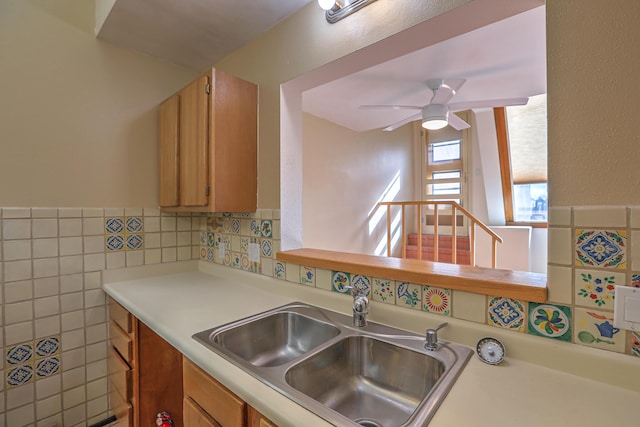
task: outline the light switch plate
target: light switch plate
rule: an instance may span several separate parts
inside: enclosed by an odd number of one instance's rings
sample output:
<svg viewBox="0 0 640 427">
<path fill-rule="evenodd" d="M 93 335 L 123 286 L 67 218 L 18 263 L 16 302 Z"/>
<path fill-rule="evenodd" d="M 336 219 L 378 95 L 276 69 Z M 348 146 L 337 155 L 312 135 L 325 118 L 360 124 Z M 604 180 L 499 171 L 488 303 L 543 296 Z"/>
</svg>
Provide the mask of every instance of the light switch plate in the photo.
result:
<svg viewBox="0 0 640 427">
<path fill-rule="evenodd" d="M 627 286 L 615 286 L 614 319 L 614 326 L 621 329 L 640 331 L 640 288 L 636 288 Z"/>
<path fill-rule="evenodd" d="M 220 257 L 223 261 L 225 258 L 225 245 L 224 243 L 220 243 L 219 246 L 219 251 Z"/>
<path fill-rule="evenodd" d="M 257 243 L 249 243 L 248 248 L 248 257 L 250 262 L 260 262 L 260 245 Z"/>
</svg>

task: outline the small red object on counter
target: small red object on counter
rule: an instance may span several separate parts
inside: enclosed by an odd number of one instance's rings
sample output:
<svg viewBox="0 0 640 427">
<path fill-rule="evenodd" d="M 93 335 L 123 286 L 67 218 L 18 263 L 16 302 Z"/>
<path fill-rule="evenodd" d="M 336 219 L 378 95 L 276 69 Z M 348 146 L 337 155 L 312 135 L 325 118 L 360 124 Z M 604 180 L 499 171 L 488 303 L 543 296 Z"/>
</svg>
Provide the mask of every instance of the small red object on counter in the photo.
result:
<svg viewBox="0 0 640 427">
<path fill-rule="evenodd" d="M 174 424 L 169 413 L 165 411 L 158 413 L 157 416 L 156 423 L 158 427 L 174 427 Z"/>
</svg>

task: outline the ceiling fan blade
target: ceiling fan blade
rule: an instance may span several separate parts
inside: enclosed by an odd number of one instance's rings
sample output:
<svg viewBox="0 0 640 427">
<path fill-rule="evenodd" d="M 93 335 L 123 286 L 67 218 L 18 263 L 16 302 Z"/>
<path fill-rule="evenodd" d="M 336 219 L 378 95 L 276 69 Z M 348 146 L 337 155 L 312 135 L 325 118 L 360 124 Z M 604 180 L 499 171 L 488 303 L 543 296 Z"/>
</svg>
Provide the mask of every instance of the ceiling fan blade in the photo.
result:
<svg viewBox="0 0 640 427">
<path fill-rule="evenodd" d="M 470 125 L 465 121 L 453 113 L 450 113 L 448 118 L 448 122 L 449 126 L 450 126 L 457 130 L 462 130 L 470 127 Z"/>
<path fill-rule="evenodd" d="M 509 106 L 522 105 L 526 105 L 529 99 L 530 98 L 524 97 L 522 98 L 513 98 L 501 99 L 489 100 L 475 101 L 463 102 L 448 104 L 449 110 L 452 112 L 462 111 L 477 108 L 491 108 Z"/>
<path fill-rule="evenodd" d="M 418 113 L 409 117 L 392 124 L 389 126 L 383 129 L 383 131 L 392 131 L 408 123 L 418 119 L 422 117 L 422 113 Z"/>
<path fill-rule="evenodd" d="M 439 81 L 435 80 L 430 80 L 428 83 L 429 87 L 433 89 L 435 86 L 437 89 L 434 96 L 431 100 L 430 104 L 445 104 L 453 97 L 466 81 L 466 79 L 462 78 L 454 78 L 450 79 L 444 79 Z"/>
<path fill-rule="evenodd" d="M 358 108 L 362 110 L 366 110 L 389 109 L 396 110 L 405 109 L 420 110 L 424 107 L 419 106 L 397 105 L 360 105 Z"/>
</svg>

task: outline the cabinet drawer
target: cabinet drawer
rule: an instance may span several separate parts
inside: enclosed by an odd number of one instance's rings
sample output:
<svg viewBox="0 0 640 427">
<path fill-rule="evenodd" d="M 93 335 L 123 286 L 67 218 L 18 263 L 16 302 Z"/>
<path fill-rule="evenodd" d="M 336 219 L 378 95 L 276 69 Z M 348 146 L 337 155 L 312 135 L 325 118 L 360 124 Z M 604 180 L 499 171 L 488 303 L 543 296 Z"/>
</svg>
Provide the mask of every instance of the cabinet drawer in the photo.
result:
<svg viewBox="0 0 640 427">
<path fill-rule="evenodd" d="M 112 348 L 110 348 L 107 362 L 108 368 L 108 375 L 110 387 L 115 388 L 117 391 L 125 401 L 130 401 L 132 397 L 132 372 L 127 363 L 122 358 L 119 353 Z"/>
<path fill-rule="evenodd" d="M 131 364 L 133 356 L 133 348 L 132 341 L 131 337 L 127 334 L 112 320 L 109 325 L 109 337 L 112 345 L 120 354 L 127 363 Z"/>
<path fill-rule="evenodd" d="M 183 367 L 184 393 L 185 397 L 189 397 L 213 418 L 223 427 L 232 427 L 245 425 L 245 402 L 227 389 L 203 371 L 184 358 Z"/>
<path fill-rule="evenodd" d="M 184 398 L 183 405 L 183 409 L 184 425 L 190 427 L 220 427 L 220 425 L 190 398 Z"/>
<path fill-rule="evenodd" d="M 113 390 L 109 392 L 110 407 L 118 420 L 118 427 L 133 427 L 133 408 L 131 404 L 123 399 L 117 391 Z"/>
<path fill-rule="evenodd" d="M 110 319 L 118 325 L 122 330 L 128 334 L 131 334 L 133 328 L 132 325 L 132 316 L 129 312 L 113 299 L 109 298 L 109 313 Z"/>
</svg>

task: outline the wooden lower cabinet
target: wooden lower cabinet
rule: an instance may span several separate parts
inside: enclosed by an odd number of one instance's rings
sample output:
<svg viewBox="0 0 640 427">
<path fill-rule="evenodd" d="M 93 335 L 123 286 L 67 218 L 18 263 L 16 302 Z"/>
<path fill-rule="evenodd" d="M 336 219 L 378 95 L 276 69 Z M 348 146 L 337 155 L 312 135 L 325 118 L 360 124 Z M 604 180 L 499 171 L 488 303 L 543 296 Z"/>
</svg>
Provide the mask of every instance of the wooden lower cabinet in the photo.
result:
<svg viewBox="0 0 640 427">
<path fill-rule="evenodd" d="M 110 408 L 118 420 L 118 427 L 147 427 L 156 425 L 156 414 L 163 410 L 171 414 L 175 427 L 273 427 L 277 426 L 185 357 L 180 352 L 113 300 L 109 298 L 110 330 L 110 345 L 108 359 L 109 399 Z"/>
</svg>

